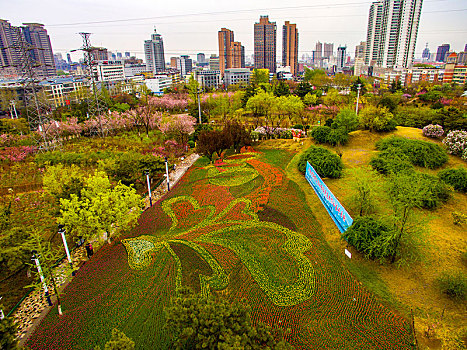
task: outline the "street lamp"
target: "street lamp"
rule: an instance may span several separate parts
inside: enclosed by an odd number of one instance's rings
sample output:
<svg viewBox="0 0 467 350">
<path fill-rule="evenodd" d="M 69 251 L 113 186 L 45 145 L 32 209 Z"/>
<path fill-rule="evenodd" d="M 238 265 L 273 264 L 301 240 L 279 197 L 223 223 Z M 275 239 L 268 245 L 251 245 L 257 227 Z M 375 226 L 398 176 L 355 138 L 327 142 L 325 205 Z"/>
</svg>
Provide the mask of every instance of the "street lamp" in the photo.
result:
<svg viewBox="0 0 467 350">
<path fill-rule="evenodd" d="M 360 82 L 357 86 L 357 96 L 356 111 L 355 110 L 356 115 L 358 115 L 358 111 L 359 97 L 361 86 Z"/>
<path fill-rule="evenodd" d="M 168 159 L 169 158 L 165 157 L 166 174 L 167 180 L 167 186 L 169 192 L 170 190 L 170 182 L 169 178 L 168 165 Z"/>
<path fill-rule="evenodd" d="M 198 105 L 199 119 L 199 124 L 202 124 L 201 114 L 200 101 L 200 95 L 199 97 L 200 90 L 201 89 L 197 88 Z"/>
<path fill-rule="evenodd" d="M 4 319 L 5 317 L 3 310 L 4 309 L 0 309 L 0 321 Z M 4 297 L 0 297 L 0 301 L 2 298 Z"/>
<path fill-rule="evenodd" d="M 31 259 L 35 262 L 40 278 L 41 282 L 42 282 L 46 298 L 49 306 L 52 306 L 52 304 L 48 288 L 44 278 L 43 274 L 39 260 L 39 255 L 38 255 L 36 250 L 33 250 L 32 253 L 32 257 Z"/>
<path fill-rule="evenodd" d="M 60 224 L 59 226 L 58 224 L 58 233 L 60 233 L 65 249 L 66 255 L 72 271 L 72 276 L 75 276 L 75 272 L 76 273 L 73 268 L 73 265 L 71 257 L 69 251 L 65 235 L 65 231 L 64 225 Z"/>
<path fill-rule="evenodd" d="M 151 207 L 152 205 L 152 195 L 150 183 L 149 174 L 150 174 L 149 169 L 145 169 L 145 170 L 144 174 L 146 175 L 148 190 L 150 205 Z"/>
</svg>

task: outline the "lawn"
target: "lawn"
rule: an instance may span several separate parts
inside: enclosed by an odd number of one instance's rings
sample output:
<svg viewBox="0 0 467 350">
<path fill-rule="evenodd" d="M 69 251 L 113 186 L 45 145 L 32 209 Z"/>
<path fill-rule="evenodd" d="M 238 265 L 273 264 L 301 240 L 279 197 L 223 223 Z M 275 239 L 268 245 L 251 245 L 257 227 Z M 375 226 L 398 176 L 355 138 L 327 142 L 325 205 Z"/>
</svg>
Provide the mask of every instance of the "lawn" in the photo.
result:
<svg viewBox="0 0 467 350">
<path fill-rule="evenodd" d="M 174 295 L 177 286 L 187 285 L 202 293 L 217 293 L 235 300 L 243 300 L 251 306 L 253 322 L 263 321 L 272 326 L 291 330 L 285 339 L 297 349 L 411 349 L 413 339 L 409 321 L 386 306 L 351 274 L 329 246 L 317 218 L 323 214 L 309 205 L 309 201 L 320 202 L 308 190 L 304 192 L 297 182 L 302 180 L 288 169 L 300 145 L 288 143 L 281 149 L 269 147 L 266 142 L 260 151 L 232 155 L 213 166 L 201 158 L 169 194 L 143 213 L 137 228 L 115 243 L 104 247 L 84 266 L 64 291 L 62 306 L 65 315 L 59 317 L 55 309 L 44 319 L 26 345 L 33 349 L 91 349 L 106 342 L 113 327 L 117 327 L 134 340 L 138 349 L 170 349 L 169 336 L 163 328 L 164 320 L 163 309 Z"/>
</svg>

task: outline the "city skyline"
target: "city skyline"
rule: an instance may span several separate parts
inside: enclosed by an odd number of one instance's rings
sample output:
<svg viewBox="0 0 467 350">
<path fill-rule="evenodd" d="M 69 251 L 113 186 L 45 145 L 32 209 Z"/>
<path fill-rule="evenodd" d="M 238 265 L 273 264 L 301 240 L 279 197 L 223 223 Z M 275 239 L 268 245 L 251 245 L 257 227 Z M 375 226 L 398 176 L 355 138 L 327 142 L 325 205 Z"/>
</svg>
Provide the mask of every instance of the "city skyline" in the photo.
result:
<svg viewBox="0 0 467 350">
<path fill-rule="evenodd" d="M 30 0 L 18 2 L 5 3 L 0 6 L 2 18 L 16 26 L 26 22 L 38 22 L 44 24 L 52 41 L 52 47 L 55 53 L 66 53 L 81 46 L 81 38 L 77 32 L 85 31 L 93 33 L 91 39 L 92 45 L 106 47 L 110 51 L 129 51 L 142 59 L 144 55 L 144 42 L 155 26 L 164 38 L 166 58 L 183 54 L 194 55 L 199 52 L 204 52 L 207 56 L 218 52 L 217 35 L 219 28 L 226 27 L 235 32 L 236 40 L 243 43 L 246 56 L 253 55 L 253 27 L 260 15 L 269 15 L 270 20 L 280 25 L 287 20 L 297 24 L 300 29 L 299 58 L 304 54 L 311 55 L 317 41 L 334 43 L 336 47 L 340 45 L 347 45 L 349 52 L 353 52 L 353 48 L 366 38 L 368 14 L 372 1 L 352 2 L 348 0 L 336 0 L 331 3 L 318 3 L 311 5 L 305 0 L 295 1 L 284 6 L 283 2 L 273 1 L 255 1 L 256 10 L 251 8 L 251 3 L 241 0 L 237 2 L 234 10 L 222 2 L 198 6 L 194 4 L 182 2 L 156 7 L 151 1 L 142 1 L 135 5 L 117 1 L 99 1 L 97 4 L 72 0 L 65 3 L 49 0 L 39 5 Z M 467 29 L 464 23 L 467 11 L 467 0 L 425 0 L 423 6 L 415 57 L 420 57 L 427 41 L 432 53 L 442 43 L 450 43 L 452 51 L 460 51 L 464 48 Z M 280 57 L 281 44 L 277 44 L 277 57 Z M 76 60 L 82 56 L 75 52 L 72 57 Z"/>
</svg>

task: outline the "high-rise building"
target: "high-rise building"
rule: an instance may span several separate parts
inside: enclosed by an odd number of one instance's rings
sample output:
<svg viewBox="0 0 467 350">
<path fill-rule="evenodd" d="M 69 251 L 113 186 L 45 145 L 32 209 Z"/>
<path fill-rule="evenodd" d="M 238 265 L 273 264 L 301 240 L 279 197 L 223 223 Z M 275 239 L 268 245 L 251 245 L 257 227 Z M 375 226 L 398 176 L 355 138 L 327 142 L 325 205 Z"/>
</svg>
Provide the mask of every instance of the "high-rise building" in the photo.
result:
<svg viewBox="0 0 467 350">
<path fill-rule="evenodd" d="M 324 43 L 323 58 L 324 59 L 328 59 L 333 56 L 333 50 L 334 44 L 332 43 Z"/>
<path fill-rule="evenodd" d="M 226 28 L 222 28 L 218 33 L 219 55 L 219 60 L 221 75 L 223 75 L 226 68 L 232 68 L 232 44 L 234 41 L 234 34 L 231 30 Z"/>
<path fill-rule="evenodd" d="M 360 58 L 364 58 L 366 45 L 366 42 L 360 42 L 360 44 L 358 45 L 356 45 L 355 52 L 355 59 Z"/>
<path fill-rule="evenodd" d="M 164 71 L 166 70 L 165 64 L 164 49 L 163 40 L 161 35 L 157 33 L 156 29 L 154 29 L 154 33 L 151 36 L 151 40 L 145 40 L 144 45 L 145 58 L 148 71 L 156 73 Z"/>
<path fill-rule="evenodd" d="M 182 76 L 184 76 L 191 72 L 193 67 L 192 65 L 192 61 L 189 57 L 188 55 L 181 55 L 179 60 L 177 62 L 177 68 L 181 73 Z"/>
<path fill-rule="evenodd" d="M 179 59 L 178 57 L 170 57 L 170 66 L 171 68 L 175 68 L 176 69 L 178 65 L 178 63 L 177 63 Z"/>
<path fill-rule="evenodd" d="M 33 49 L 30 54 L 38 67 L 36 71 L 39 76 L 46 77 L 56 76 L 56 69 L 53 56 L 53 51 L 51 45 L 50 38 L 43 24 L 35 23 L 23 23 L 23 27 L 21 27 L 24 36 L 27 42 L 32 45 Z"/>
<path fill-rule="evenodd" d="M 388 68 L 406 68 L 412 65 L 417 36 L 422 5 L 423 0 L 380 0 L 373 3 L 370 8 L 367 35 L 367 49 L 365 57 L 365 64 Z"/>
<path fill-rule="evenodd" d="M 439 62 L 445 62 L 445 59 L 450 49 L 450 44 L 444 44 L 440 46 L 438 46 L 436 57 L 436 61 Z"/>
<path fill-rule="evenodd" d="M 2 71 L 2 73 L 6 73 L 8 70 L 8 74 L 16 74 L 16 66 L 19 62 L 19 55 L 13 47 L 15 43 L 17 34 L 16 32 L 17 28 L 12 26 L 7 20 L 0 20 L 0 68 Z"/>
<path fill-rule="evenodd" d="M 197 56 L 197 62 L 200 63 L 205 63 L 206 61 L 205 54 L 203 53 L 198 53 Z"/>
<path fill-rule="evenodd" d="M 294 76 L 298 74 L 298 33 L 297 29 L 296 24 L 292 24 L 288 21 L 287 20 L 283 26 L 282 56 L 282 66 L 290 66 L 290 71 Z"/>
<path fill-rule="evenodd" d="M 130 52 L 126 52 L 124 53 L 125 57 L 126 58 L 130 58 L 131 57 Z"/>
<path fill-rule="evenodd" d="M 209 66 L 210 70 L 220 70 L 220 61 L 219 56 L 213 55 L 211 55 L 209 61 Z"/>
<path fill-rule="evenodd" d="M 231 65 L 231 66 L 227 68 L 244 68 L 245 66 L 245 49 L 241 42 L 235 41 L 236 42 L 232 42 L 231 49 L 232 60 Z"/>
<path fill-rule="evenodd" d="M 109 58 L 108 51 L 106 48 L 100 47 L 95 47 L 91 52 L 95 61 L 96 59 L 97 61 L 102 60 L 108 60 Z"/>
<path fill-rule="evenodd" d="M 341 72 L 346 63 L 346 46 L 339 46 L 337 50 L 337 70 Z"/>
<path fill-rule="evenodd" d="M 313 52 L 313 62 L 319 66 L 323 58 L 323 47 L 322 43 L 318 41 L 315 46 L 315 50 Z"/>
<path fill-rule="evenodd" d="M 68 64 L 71 64 L 72 62 L 70 53 L 67 53 L 67 60 Z"/>
<path fill-rule="evenodd" d="M 268 16 L 260 16 L 260 22 L 254 24 L 254 68 L 264 68 L 269 69 L 270 74 L 276 72 L 276 22 L 270 22 Z"/>
<path fill-rule="evenodd" d="M 430 51 L 428 47 L 428 43 L 426 43 L 426 46 L 422 53 L 422 59 L 426 61 L 428 61 L 430 58 Z"/>
</svg>

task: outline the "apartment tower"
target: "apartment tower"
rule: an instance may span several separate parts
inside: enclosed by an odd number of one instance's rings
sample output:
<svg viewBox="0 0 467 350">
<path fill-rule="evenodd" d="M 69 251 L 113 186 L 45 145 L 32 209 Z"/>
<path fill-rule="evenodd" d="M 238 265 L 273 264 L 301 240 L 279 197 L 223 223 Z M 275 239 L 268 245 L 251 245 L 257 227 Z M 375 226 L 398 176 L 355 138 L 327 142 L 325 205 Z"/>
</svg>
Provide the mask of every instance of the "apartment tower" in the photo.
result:
<svg viewBox="0 0 467 350">
<path fill-rule="evenodd" d="M 264 68 L 269 69 L 269 72 L 274 73 L 276 72 L 276 22 L 270 22 L 268 16 L 260 16 L 260 22 L 254 24 L 254 68 Z"/>
<path fill-rule="evenodd" d="M 231 51 L 232 55 L 231 66 L 227 68 L 244 68 L 245 66 L 245 50 L 243 45 L 242 47 L 241 42 L 234 41 L 236 42 L 232 42 Z"/>
<path fill-rule="evenodd" d="M 295 77 L 298 73 L 298 33 L 297 29 L 296 24 L 292 24 L 291 25 L 289 21 L 285 21 L 285 23 L 283 26 L 283 31 L 282 54 L 282 66 L 289 66 L 291 72 Z"/>
<path fill-rule="evenodd" d="M 365 57 L 365 64 L 388 68 L 409 68 L 412 64 L 418 31 L 419 23 L 423 0 L 381 0 L 373 3 L 370 8 L 367 35 L 367 47 Z"/>
<path fill-rule="evenodd" d="M 166 70 L 165 61 L 163 39 L 161 35 L 157 33 L 156 29 L 154 29 L 154 32 L 151 36 L 151 40 L 144 40 L 144 50 L 147 70 L 156 74 L 162 72 Z"/>
<path fill-rule="evenodd" d="M 218 33 L 219 53 L 219 62 L 221 74 L 223 77 L 225 69 L 232 67 L 232 44 L 234 41 L 234 34 L 231 30 L 226 28 L 222 28 Z"/>
</svg>

